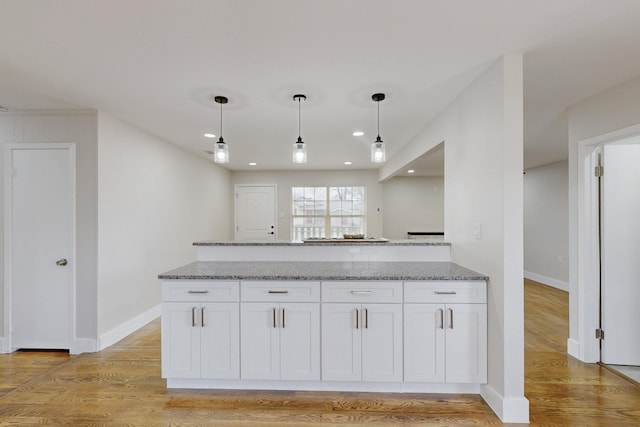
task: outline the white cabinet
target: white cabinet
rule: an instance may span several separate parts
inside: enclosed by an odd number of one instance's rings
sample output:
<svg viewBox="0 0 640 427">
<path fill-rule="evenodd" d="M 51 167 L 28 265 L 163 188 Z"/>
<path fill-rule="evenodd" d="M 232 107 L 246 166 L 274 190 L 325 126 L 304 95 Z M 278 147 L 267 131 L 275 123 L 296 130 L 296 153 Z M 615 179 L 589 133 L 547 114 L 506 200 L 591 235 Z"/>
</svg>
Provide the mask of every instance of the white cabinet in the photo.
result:
<svg viewBox="0 0 640 427">
<path fill-rule="evenodd" d="M 383 283 L 360 282 L 348 283 L 323 283 L 322 326 L 322 380 L 343 381 L 361 381 L 398 382 L 402 381 L 402 304 L 369 302 L 379 301 L 383 294 L 386 299 L 401 301 L 402 288 L 396 284 L 391 295 L 389 282 Z M 347 300 L 361 302 L 324 302 L 328 300 L 333 301 Z"/>
<path fill-rule="evenodd" d="M 444 284 L 440 282 L 414 282 L 405 284 L 404 329 L 405 340 L 404 351 L 404 381 L 409 382 L 485 383 L 487 379 L 487 333 L 486 290 L 483 282 L 460 282 L 451 287 L 451 282 Z M 433 301 L 438 303 L 423 303 Z"/>
<path fill-rule="evenodd" d="M 239 378 L 239 315 L 238 303 L 223 303 L 197 302 L 167 302 L 162 305 L 162 377 L 167 378 L 192 378 L 235 379 Z"/>
<path fill-rule="evenodd" d="M 289 302 L 294 301 L 319 299 L 319 283 L 255 282 L 243 283 L 241 311 L 241 379 L 260 380 L 320 380 L 320 302 Z M 255 300 L 271 300 L 268 302 L 247 302 Z"/>
</svg>

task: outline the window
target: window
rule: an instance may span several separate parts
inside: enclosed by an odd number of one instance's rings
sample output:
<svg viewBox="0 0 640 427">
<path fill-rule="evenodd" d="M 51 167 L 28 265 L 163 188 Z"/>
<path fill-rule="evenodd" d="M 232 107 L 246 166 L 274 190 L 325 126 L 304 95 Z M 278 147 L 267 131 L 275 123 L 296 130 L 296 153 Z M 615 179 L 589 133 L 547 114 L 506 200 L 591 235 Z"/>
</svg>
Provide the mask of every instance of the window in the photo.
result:
<svg viewBox="0 0 640 427">
<path fill-rule="evenodd" d="M 292 187 L 292 240 L 303 240 L 309 238 L 341 238 L 345 234 L 366 234 L 365 187 Z"/>
</svg>

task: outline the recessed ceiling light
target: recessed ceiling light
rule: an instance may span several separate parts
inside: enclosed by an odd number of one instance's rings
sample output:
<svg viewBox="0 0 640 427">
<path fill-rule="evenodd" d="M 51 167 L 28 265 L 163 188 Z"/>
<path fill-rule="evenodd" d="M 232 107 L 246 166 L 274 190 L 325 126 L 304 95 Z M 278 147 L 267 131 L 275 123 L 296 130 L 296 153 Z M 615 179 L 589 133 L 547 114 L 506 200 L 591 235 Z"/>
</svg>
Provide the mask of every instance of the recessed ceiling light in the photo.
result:
<svg viewBox="0 0 640 427">
<path fill-rule="evenodd" d="M 216 136 L 215 134 L 209 133 L 205 133 L 204 136 L 208 138 L 215 138 Z"/>
<path fill-rule="evenodd" d="M 249 165 L 251 166 L 255 166 L 258 164 L 254 162 L 249 162 Z"/>
<path fill-rule="evenodd" d="M 353 136 L 363 136 L 364 134 L 364 132 L 362 131 L 355 131 L 354 133 L 353 131 Z"/>
<path fill-rule="evenodd" d="M 416 171 L 412 169 L 411 169 L 407 171 L 407 173 L 412 174 Z"/>
<path fill-rule="evenodd" d="M 350 161 L 345 161 L 344 164 L 347 165 L 352 165 L 352 162 Z"/>
</svg>

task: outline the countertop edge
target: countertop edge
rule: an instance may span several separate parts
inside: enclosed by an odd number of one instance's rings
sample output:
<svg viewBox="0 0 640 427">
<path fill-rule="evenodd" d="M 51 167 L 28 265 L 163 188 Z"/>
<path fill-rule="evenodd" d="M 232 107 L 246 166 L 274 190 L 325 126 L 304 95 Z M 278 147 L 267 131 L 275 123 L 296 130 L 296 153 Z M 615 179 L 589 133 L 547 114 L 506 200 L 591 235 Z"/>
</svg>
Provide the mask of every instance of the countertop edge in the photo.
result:
<svg viewBox="0 0 640 427">
<path fill-rule="evenodd" d="M 298 247 L 317 246 L 402 246 L 451 246 L 450 242 L 436 240 L 418 239 L 413 240 L 392 240 L 385 242 L 377 242 L 373 241 L 369 242 L 362 241 L 346 242 L 342 241 L 336 242 L 330 240 L 319 242 L 292 242 L 288 241 L 266 242 L 239 242 L 231 241 L 227 242 L 221 241 L 200 241 L 191 243 L 194 246 L 294 246 Z"/>
</svg>

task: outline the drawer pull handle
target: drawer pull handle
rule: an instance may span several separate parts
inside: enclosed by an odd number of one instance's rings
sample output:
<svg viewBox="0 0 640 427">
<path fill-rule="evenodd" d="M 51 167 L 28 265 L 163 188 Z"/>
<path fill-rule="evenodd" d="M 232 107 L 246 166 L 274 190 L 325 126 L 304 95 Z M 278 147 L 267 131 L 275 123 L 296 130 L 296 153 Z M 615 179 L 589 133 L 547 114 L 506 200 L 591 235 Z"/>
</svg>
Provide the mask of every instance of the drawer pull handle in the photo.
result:
<svg viewBox="0 0 640 427">
<path fill-rule="evenodd" d="M 209 292 L 209 290 L 189 290 L 188 293 L 191 294 L 208 294 Z"/>
<path fill-rule="evenodd" d="M 365 328 L 368 329 L 368 310 L 369 309 L 365 308 Z"/>
<path fill-rule="evenodd" d="M 437 295 L 455 295 L 458 293 L 455 291 L 435 291 L 433 292 Z"/>
<path fill-rule="evenodd" d="M 351 290 L 351 294 L 358 295 L 368 295 L 372 293 L 374 291 L 370 290 Z"/>
<path fill-rule="evenodd" d="M 271 294 L 288 294 L 289 291 L 287 290 L 269 290 L 268 293 Z"/>
</svg>

